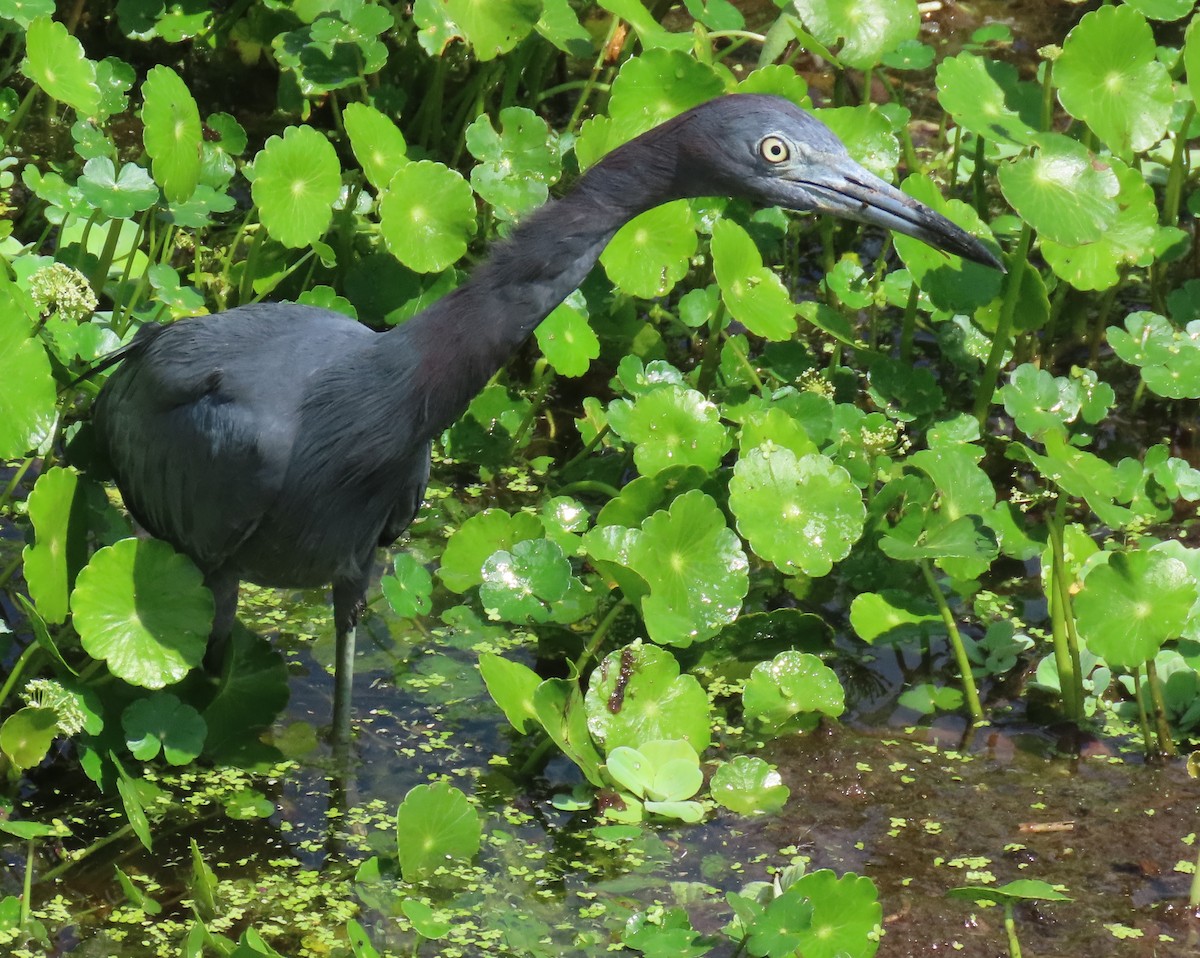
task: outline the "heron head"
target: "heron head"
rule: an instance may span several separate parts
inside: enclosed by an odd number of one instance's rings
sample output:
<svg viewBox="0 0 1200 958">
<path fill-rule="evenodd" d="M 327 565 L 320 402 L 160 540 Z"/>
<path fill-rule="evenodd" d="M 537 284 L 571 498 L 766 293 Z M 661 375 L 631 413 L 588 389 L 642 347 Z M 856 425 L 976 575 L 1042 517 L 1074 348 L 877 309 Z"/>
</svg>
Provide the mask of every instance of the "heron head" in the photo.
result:
<svg viewBox="0 0 1200 958">
<path fill-rule="evenodd" d="M 686 143 L 679 157 L 681 180 L 694 173 L 697 190 L 730 192 L 769 205 L 776 205 L 798 211 L 811 211 L 878 226 L 916 238 L 933 247 L 994 268 L 1004 269 L 998 258 L 974 236 L 935 211 L 882 180 L 851 159 L 843 144 L 822 122 L 781 97 L 744 94 L 719 98 L 694 109 L 680 131 Z"/>
</svg>

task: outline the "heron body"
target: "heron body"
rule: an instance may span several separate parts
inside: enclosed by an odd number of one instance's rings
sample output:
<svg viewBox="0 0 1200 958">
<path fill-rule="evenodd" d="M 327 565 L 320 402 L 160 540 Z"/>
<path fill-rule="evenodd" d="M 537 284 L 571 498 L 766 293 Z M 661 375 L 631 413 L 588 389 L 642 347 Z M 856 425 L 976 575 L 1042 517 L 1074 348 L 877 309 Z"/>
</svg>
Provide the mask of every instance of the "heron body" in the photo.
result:
<svg viewBox="0 0 1200 958">
<path fill-rule="evenodd" d="M 429 475 L 430 441 L 453 422 L 545 317 L 583 281 L 618 228 L 643 211 L 679 198 L 723 195 L 883 225 L 987 265 L 1000 264 L 976 238 L 857 166 L 828 128 L 784 99 L 761 95 L 730 95 L 703 104 L 616 149 L 591 168 L 564 197 L 528 216 L 463 285 L 399 327 L 379 333 L 331 310 L 288 304 L 257 304 L 141 330 L 100 392 L 95 409 L 95 427 L 128 508 L 141 525 L 195 560 L 216 596 L 215 637 L 227 635 L 233 624 L 240 580 L 281 587 L 332 586 L 339 650 L 338 672 L 350 673 L 355 623 L 371 576 L 375 550 L 398 539 L 419 509 Z M 350 674 L 338 674 L 334 726 L 348 728 Z"/>
</svg>

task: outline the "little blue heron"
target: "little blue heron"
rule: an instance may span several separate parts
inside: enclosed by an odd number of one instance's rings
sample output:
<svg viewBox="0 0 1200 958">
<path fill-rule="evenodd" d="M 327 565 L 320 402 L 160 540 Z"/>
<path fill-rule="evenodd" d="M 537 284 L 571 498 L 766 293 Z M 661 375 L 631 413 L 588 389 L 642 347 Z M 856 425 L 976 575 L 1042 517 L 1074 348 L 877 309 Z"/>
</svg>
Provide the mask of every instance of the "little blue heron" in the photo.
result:
<svg viewBox="0 0 1200 958">
<path fill-rule="evenodd" d="M 335 740 L 348 738 L 355 629 L 379 546 L 393 543 L 416 516 L 430 473 L 430 442 L 454 421 L 541 321 L 583 281 L 618 228 L 647 209 L 681 198 L 729 195 L 799 211 L 815 211 L 888 228 L 979 263 L 1001 268 L 995 256 L 968 232 L 864 170 L 820 121 L 780 97 L 744 94 L 720 97 L 690 110 L 610 152 L 583 175 L 571 191 L 527 217 L 463 285 L 405 323 L 380 334 L 331 310 L 283 303 L 246 305 L 219 314 L 146 327 L 115 356 L 123 361 L 103 386 L 95 405 L 95 428 L 127 507 L 142 527 L 195 560 L 215 598 L 214 641 L 223 641 L 233 627 L 240 580 L 276 587 L 305 588 L 332 585 L 336 643 L 333 731 Z"/>
</svg>

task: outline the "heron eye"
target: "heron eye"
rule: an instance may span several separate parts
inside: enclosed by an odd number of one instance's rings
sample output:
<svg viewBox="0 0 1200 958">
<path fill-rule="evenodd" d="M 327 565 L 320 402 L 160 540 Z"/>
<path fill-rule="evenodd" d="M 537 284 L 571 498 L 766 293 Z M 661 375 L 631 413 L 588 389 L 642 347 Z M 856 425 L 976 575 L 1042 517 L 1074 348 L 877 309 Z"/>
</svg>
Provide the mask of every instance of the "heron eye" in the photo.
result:
<svg viewBox="0 0 1200 958">
<path fill-rule="evenodd" d="M 763 139 L 759 146 L 760 155 L 767 161 L 775 164 L 787 161 L 791 155 L 787 144 L 782 138 L 772 135 Z"/>
</svg>

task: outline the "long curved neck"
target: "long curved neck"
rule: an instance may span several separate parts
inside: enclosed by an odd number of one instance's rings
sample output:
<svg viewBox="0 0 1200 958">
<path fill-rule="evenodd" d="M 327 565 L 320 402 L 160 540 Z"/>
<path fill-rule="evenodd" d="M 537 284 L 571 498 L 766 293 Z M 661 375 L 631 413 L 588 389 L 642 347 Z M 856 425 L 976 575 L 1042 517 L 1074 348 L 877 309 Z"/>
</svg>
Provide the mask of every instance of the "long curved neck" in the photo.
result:
<svg viewBox="0 0 1200 958">
<path fill-rule="evenodd" d="M 466 283 L 383 338 L 394 337 L 396 349 L 405 351 L 409 367 L 416 358 L 412 394 L 425 397 L 422 433 L 430 439 L 449 426 L 551 311 L 582 283 L 617 230 L 637 214 L 682 195 L 674 137 L 654 136 L 657 131 L 613 152 L 588 171 L 565 197 L 541 207 L 515 229 L 510 238 L 497 246 Z"/>
</svg>

